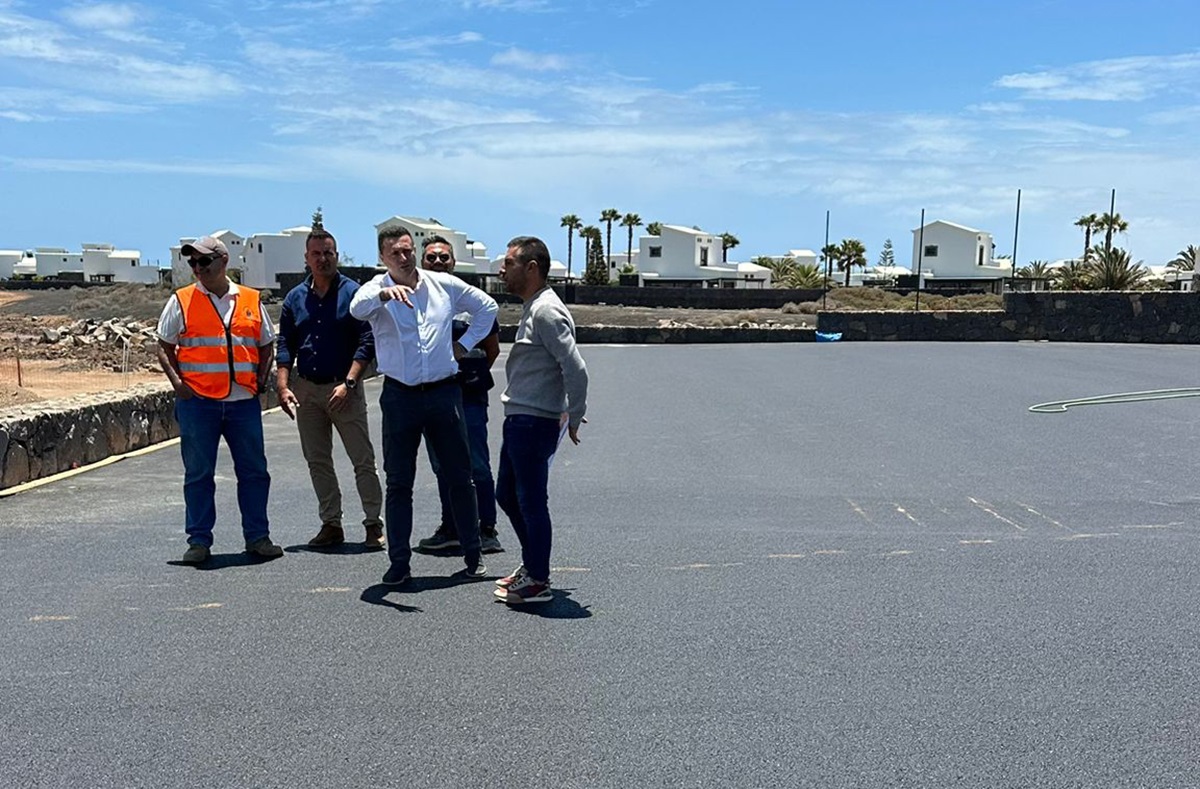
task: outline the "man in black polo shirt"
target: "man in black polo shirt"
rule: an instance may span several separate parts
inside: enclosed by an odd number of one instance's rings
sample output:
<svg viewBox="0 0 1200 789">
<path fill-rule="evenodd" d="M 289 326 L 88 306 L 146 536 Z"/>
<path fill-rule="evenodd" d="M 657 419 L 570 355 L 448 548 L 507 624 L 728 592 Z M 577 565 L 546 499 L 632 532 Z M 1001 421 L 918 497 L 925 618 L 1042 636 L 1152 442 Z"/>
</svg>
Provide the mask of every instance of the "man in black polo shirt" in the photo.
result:
<svg viewBox="0 0 1200 789">
<path fill-rule="evenodd" d="M 384 543 L 381 515 L 383 497 L 369 432 L 365 394 L 360 384 L 363 372 L 375 355 L 373 335 L 369 324 L 350 315 L 349 306 L 359 284 L 339 273 L 336 239 L 324 229 L 313 229 L 306 241 L 305 259 L 311 276 L 287 294 L 281 312 L 277 357 L 277 386 L 281 408 L 297 422 L 303 452 L 318 501 L 321 528 L 308 545 L 323 548 L 344 542 L 341 494 L 332 459 L 332 432 L 335 427 L 354 469 L 356 485 L 364 513 L 365 546 L 380 550 Z"/>
<path fill-rule="evenodd" d="M 487 427 L 488 419 L 489 392 L 495 385 L 491 369 L 500 352 L 498 322 L 493 319 L 490 333 L 473 349 L 459 360 L 458 380 L 461 388 L 471 461 L 471 471 L 476 490 L 482 554 L 503 552 L 496 528 L 497 515 L 494 480 L 490 464 Z M 426 441 L 428 455 L 434 472 L 438 477 L 439 494 L 441 501 L 441 522 L 432 536 L 419 541 L 418 545 L 422 550 L 435 551 L 459 547 L 460 543 L 452 519 L 449 488 L 440 473 L 440 464 L 431 442 Z M 441 236 L 432 235 L 425 240 L 421 263 L 422 269 L 452 273 L 456 263 L 451 243 Z M 469 323 L 457 315 L 453 322 L 453 339 L 458 340 L 466 331 Z"/>
</svg>

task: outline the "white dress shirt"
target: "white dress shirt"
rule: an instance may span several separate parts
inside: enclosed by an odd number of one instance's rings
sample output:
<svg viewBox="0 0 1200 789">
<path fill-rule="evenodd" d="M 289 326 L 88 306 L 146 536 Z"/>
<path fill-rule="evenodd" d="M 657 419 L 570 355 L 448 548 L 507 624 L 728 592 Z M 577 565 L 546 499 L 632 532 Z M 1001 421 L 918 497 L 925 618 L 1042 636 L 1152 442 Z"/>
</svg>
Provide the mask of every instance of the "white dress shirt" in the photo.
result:
<svg viewBox="0 0 1200 789">
<path fill-rule="evenodd" d="M 452 320 L 456 314 L 464 312 L 471 316 L 468 331 L 457 341 L 469 351 L 489 334 L 498 310 L 497 303 L 483 291 L 448 273 L 417 269 L 418 285 L 409 297 L 413 308 L 398 300 L 381 301 L 380 294 L 383 289 L 397 284 L 387 273 L 379 275 L 360 287 L 351 302 L 350 311 L 355 318 L 368 321 L 374 333 L 377 367 L 385 375 L 409 386 L 438 381 L 455 376 L 459 370 L 453 353 Z"/>
<path fill-rule="evenodd" d="M 185 327 L 184 320 L 179 299 L 173 294 L 164 307 L 157 326 L 157 333 L 160 340 L 172 345 L 178 345 L 178 339 Z M 221 317 L 224 326 L 228 329 L 236 302 L 238 291 L 238 285 L 230 280 L 228 292 L 223 296 L 218 296 L 207 290 L 200 281 L 195 283 L 198 291 L 208 297 Z M 265 306 L 260 301 L 261 326 L 258 344 L 260 348 L 271 344 L 276 338 L 276 331 Z M 225 401 L 234 401 L 252 398 L 254 394 L 240 385 L 235 383 Z"/>
</svg>

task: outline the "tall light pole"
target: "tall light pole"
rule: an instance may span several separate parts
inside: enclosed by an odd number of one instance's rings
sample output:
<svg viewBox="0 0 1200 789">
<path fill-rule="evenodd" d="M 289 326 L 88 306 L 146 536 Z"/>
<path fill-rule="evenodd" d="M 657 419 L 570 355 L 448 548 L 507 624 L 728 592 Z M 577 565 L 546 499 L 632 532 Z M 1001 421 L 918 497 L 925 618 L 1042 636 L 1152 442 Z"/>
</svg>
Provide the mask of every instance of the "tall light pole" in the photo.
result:
<svg viewBox="0 0 1200 789">
<path fill-rule="evenodd" d="M 922 209 L 919 229 L 918 252 L 917 279 L 917 287 L 915 301 L 915 311 L 919 312 L 919 306 L 921 287 L 921 273 L 923 258 L 923 234 L 925 214 L 925 209 Z"/>
</svg>

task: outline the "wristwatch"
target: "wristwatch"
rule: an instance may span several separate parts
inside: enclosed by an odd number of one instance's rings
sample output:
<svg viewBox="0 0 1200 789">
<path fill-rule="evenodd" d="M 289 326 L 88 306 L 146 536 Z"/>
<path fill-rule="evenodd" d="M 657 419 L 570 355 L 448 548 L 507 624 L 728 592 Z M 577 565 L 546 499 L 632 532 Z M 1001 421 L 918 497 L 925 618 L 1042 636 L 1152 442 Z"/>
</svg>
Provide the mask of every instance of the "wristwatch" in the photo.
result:
<svg viewBox="0 0 1200 789">
<path fill-rule="evenodd" d="M 345 379 L 344 384 L 348 390 L 354 391 L 353 390 L 357 389 L 359 381 L 355 379 L 349 377 Z"/>
</svg>

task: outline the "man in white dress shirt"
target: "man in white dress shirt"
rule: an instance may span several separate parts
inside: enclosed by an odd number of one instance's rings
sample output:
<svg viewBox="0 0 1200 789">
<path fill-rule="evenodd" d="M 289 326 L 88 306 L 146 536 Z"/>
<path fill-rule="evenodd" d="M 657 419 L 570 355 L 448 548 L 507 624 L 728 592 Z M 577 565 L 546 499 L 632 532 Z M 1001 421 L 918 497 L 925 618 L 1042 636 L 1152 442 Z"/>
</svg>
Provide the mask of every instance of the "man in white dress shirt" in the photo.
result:
<svg viewBox="0 0 1200 789">
<path fill-rule="evenodd" d="M 386 483 L 384 512 L 390 566 L 383 578 L 384 584 L 401 585 L 411 578 L 412 491 L 421 439 L 424 434 L 441 462 L 456 527 L 466 563 L 466 578 L 483 578 L 487 572 L 481 560 L 478 513 L 461 392 L 457 383 L 458 359 L 486 337 L 499 309 L 491 296 L 450 274 L 419 269 L 411 234 L 401 227 L 382 230 L 378 239 L 380 259 L 388 271 L 360 287 L 349 307 L 353 317 L 370 322 L 375 338 L 377 365 L 385 380 L 381 397 L 383 458 Z M 465 312 L 470 315 L 470 328 L 457 342 L 451 338 L 454 314 Z"/>
</svg>

